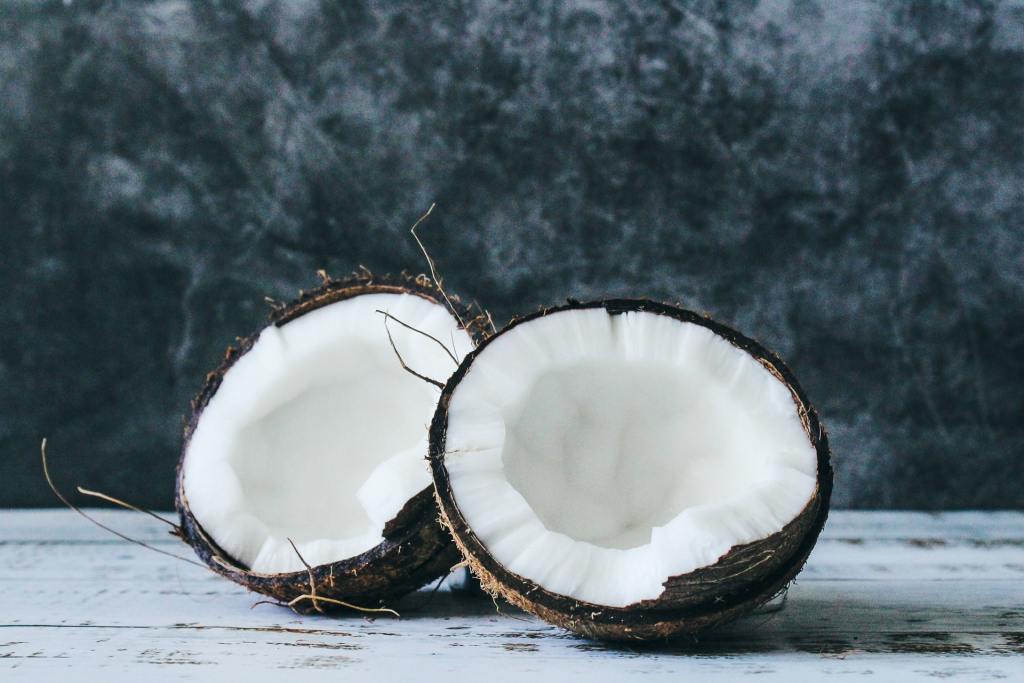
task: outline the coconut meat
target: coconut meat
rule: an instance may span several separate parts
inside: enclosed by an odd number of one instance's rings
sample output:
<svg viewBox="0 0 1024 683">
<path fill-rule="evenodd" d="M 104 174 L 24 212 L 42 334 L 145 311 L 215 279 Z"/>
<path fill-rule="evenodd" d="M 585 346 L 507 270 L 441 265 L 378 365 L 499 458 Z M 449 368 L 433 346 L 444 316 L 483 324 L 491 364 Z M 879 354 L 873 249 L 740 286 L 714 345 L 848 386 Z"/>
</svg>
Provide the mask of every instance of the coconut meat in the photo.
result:
<svg viewBox="0 0 1024 683">
<path fill-rule="evenodd" d="M 603 308 L 563 310 L 515 326 L 494 339 L 476 358 L 452 394 L 448 410 L 445 462 L 454 499 L 466 522 L 491 555 L 508 570 L 555 593 L 596 604 L 619 607 L 660 597 L 667 579 L 714 563 L 731 548 L 778 532 L 805 508 L 816 488 L 816 457 L 790 390 L 755 358 L 703 326 L 648 312 L 607 313 Z"/>
<path fill-rule="evenodd" d="M 182 464 L 184 493 L 192 514 L 211 538 L 233 558 L 257 573 L 277 573 L 304 569 L 289 540 L 312 566 L 353 557 L 380 544 L 385 524 L 416 494 L 431 484 L 426 464 L 427 430 L 438 397 L 437 388 L 403 371 L 388 341 L 381 309 L 453 347 L 459 360 L 473 347 L 471 339 L 445 307 L 416 295 L 381 293 L 357 296 L 320 307 L 282 325 L 265 327 L 250 350 L 233 363 L 199 418 Z M 456 366 L 439 345 L 391 321 L 388 328 L 407 365 L 424 375 L 444 382 Z"/>
</svg>

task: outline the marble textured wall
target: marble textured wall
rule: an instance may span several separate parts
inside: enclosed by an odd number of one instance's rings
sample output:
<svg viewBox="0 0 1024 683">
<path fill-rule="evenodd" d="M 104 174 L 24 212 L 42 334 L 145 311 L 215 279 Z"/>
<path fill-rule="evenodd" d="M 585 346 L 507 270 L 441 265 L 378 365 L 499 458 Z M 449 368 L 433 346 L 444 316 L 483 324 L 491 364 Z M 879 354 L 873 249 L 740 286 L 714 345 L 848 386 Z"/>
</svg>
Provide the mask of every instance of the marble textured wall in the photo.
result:
<svg viewBox="0 0 1024 683">
<path fill-rule="evenodd" d="M 340 275 L 362 264 L 379 271 L 424 268 L 407 227 L 434 200 L 439 209 L 424 232 L 452 289 L 481 301 L 500 319 L 572 296 L 645 295 L 708 311 L 778 351 L 795 369 L 830 429 L 838 475 L 835 502 L 843 507 L 1020 507 L 1024 500 L 1024 2 L 833 2 L 822 0 L 707 2 L 412 2 L 8 2 L 0 3 L 0 375 L 0 505 L 51 505 L 38 469 L 38 439 L 46 433 L 62 484 L 83 483 L 152 506 L 169 505 L 183 413 L 204 375 L 234 338 L 263 324 L 265 294 L 281 300 L 314 283 L 317 267 Z"/>
</svg>

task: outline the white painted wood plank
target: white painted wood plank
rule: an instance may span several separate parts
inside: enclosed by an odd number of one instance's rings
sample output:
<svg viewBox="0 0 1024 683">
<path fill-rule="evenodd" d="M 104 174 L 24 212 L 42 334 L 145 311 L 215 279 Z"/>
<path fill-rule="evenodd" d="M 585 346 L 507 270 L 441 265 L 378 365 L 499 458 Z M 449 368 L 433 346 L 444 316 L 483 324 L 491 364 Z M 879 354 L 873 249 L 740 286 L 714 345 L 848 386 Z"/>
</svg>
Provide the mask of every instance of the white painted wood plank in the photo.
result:
<svg viewBox="0 0 1024 683">
<path fill-rule="evenodd" d="M 67 509 L 55 509 L 0 509 L 0 543 L 29 542 L 45 543 L 50 542 L 70 543 L 79 542 L 98 542 L 118 545 L 120 540 Z M 145 515 L 124 510 L 104 508 L 86 508 L 85 511 L 99 521 L 141 541 L 175 541 L 168 533 L 168 528 Z M 177 524 L 177 513 L 161 510 L 160 515 Z"/>
<path fill-rule="evenodd" d="M 986 515 L 975 513 L 953 513 L 939 516 L 908 514 L 907 524 L 887 523 L 883 527 L 885 534 L 855 535 L 855 529 L 878 529 L 864 513 L 835 512 L 800 580 L 959 580 L 967 576 L 973 580 L 1024 579 L 1024 513 L 1001 514 L 999 523 L 991 523 Z M 113 560 L 123 559 L 116 574 L 128 581 L 145 580 L 151 573 L 177 569 L 174 563 L 159 555 L 121 541 L 67 511 L 17 512 L 0 513 L 0 581 L 68 581 L 67 563 L 73 561 L 76 567 L 74 580 L 96 580 L 109 578 Z M 98 514 L 102 521 L 160 548 L 194 560 L 190 549 L 166 532 L 161 525 L 141 515 L 118 511 Z M 984 540 L 965 536 L 965 527 L 985 530 Z M 929 523 L 938 516 L 949 520 L 949 530 Z M 221 582 L 215 576 L 199 571 L 200 580 Z M 178 572 L 170 577 L 180 581 Z M 853 516 L 857 524 L 847 522 Z M 893 513 L 880 513 L 889 518 Z"/>
<path fill-rule="evenodd" d="M 1024 539 L 1024 511 L 994 511 L 990 512 L 968 511 L 941 512 L 937 513 L 894 511 L 861 511 L 839 510 L 831 511 L 823 535 L 832 538 L 860 537 L 867 539 L 900 538 L 941 538 L 984 539 L 997 537 L 1007 539 Z"/>
<path fill-rule="evenodd" d="M 483 632 L 539 630 L 551 635 L 561 632 L 503 605 L 498 612 L 490 600 L 441 592 L 433 596 L 422 592 L 393 604 L 404 618 L 381 617 L 370 621 L 356 614 L 305 617 L 271 605 L 252 606 L 260 598 L 236 589 L 184 592 L 174 585 L 137 587 L 123 583 L 97 590 L 78 585 L 35 587 L 4 598 L 4 625 L 106 626 L 130 628 L 179 627 L 258 627 L 353 630 L 397 629 L 411 636 L 421 635 L 420 627 L 434 619 L 482 628 Z M 853 639 L 871 634 L 883 639 L 892 633 L 947 634 L 976 633 L 1024 633 L 1024 610 L 1017 582 L 962 582 L 955 591 L 934 582 L 828 582 L 798 583 L 790 592 L 785 610 L 754 615 L 745 628 L 733 627 L 717 634 L 715 640 L 737 635 L 753 649 L 768 649 L 786 642 L 811 642 L 820 637 Z"/>
<path fill-rule="evenodd" d="M 1009 547 L 982 549 L 954 547 L 922 548 L 891 547 L 883 544 L 850 548 L 823 540 L 815 550 L 808 565 L 799 577 L 801 582 L 848 580 L 871 581 L 903 581 L 1024 580 L 1024 548 Z M 48 544 L 0 544 L 0 585 L 7 583 L 79 582 L 118 581 L 134 583 L 154 580 L 209 583 L 220 579 L 201 570 L 187 571 L 193 568 L 140 548 L 118 545 Z M 178 542 L 158 546 L 184 557 L 191 557 L 189 549 Z M 68 572 L 68 565 L 74 566 L 74 572 Z"/>
<path fill-rule="evenodd" d="M 993 539 L 1024 540 L 1024 511 L 997 511 L 993 512 L 961 511 L 936 513 L 912 512 L 833 510 L 830 514 L 821 538 L 830 539 L 882 539 L 931 538 L 977 540 Z M 119 542 L 103 531 L 94 527 L 65 509 L 44 509 L 36 510 L 0 509 L 0 541 L 86 541 Z M 110 524 L 140 540 L 168 540 L 163 526 L 142 515 L 120 510 L 88 508 L 88 512 L 104 523 Z M 158 513 L 173 521 L 177 519 L 172 511 Z"/>
<path fill-rule="evenodd" d="M 396 636 L 378 636 L 371 641 L 339 642 L 334 634 L 282 634 L 262 632 L 120 631 L 104 627 L 65 634 L 49 631 L 46 638 L 3 661 L 5 680 L 80 680 L 127 681 L 190 678 L 255 681 L 286 680 L 459 680 L 562 680 L 585 676 L 588 681 L 620 681 L 635 674 L 652 681 L 682 681 L 749 680 L 794 683 L 829 680 L 848 680 L 851 674 L 863 679 L 891 681 L 978 680 L 1021 680 L 1020 659 L 1008 656 L 885 654 L 863 653 L 761 653 L 724 656 L 685 651 L 667 652 L 598 650 L 584 643 L 568 645 L 555 639 L 516 640 L 509 639 L 476 643 L 412 640 Z M 23 631 L 12 634 L 13 638 L 30 638 L 34 635 Z"/>
<path fill-rule="evenodd" d="M 509 680 L 521 678 L 560 680 L 581 675 L 592 681 L 620 681 L 631 675 L 643 674 L 645 680 L 735 680 L 755 676 L 752 680 L 797 682 L 847 679 L 852 674 L 888 681 L 936 680 L 1021 680 L 1020 656 L 961 654 L 883 654 L 853 650 L 838 651 L 706 653 L 701 650 L 615 650 L 553 638 L 499 638 L 476 641 L 412 639 L 397 635 L 378 634 L 371 638 L 343 640 L 333 632 L 297 634 L 260 631 L 190 630 L 122 630 L 100 627 L 65 632 L 52 630 L 37 634 L 21 628 L 9 634 L 15 652 L 1 662 L 6 680 L 20 679 L 129 681 L 145 677 L 221 677 L 225 680 L 290 680 L 368 680 L 371 676 L 385 680 Z"/>
<path fill-rule="evenodd" d="M 257 680 L 288 678 L 337 680 L 339 675 L 428 679 L 456 674 L 503 680 L 527 675 L 560 678 L 576 673 L 598 681 L 645 673 L 649 679 L 733 680 L 750 676 L 769 681 L 825 680 L 856 674 L 886 680 L 1024 679 L 1024 513 L 952 513 L 937 515 L 898 513 L 836 513 L 783 610 L 758 614 L 691 643 L 621 648 L 581 640 L 507 607 L 500 615 L 489 600 L 448 594 L 415 594 L 396 605 L 404 618 L 368 620 L 357 615 L 300 617 L 275 606 L 250 607 L 257 598 L 209 572 L 112 539 L 66 511 L 5 512 L 0 512 L 0 679 L 126 679 L 224 676 Z M 104 512 L 103 520 L 166 549 L 189 551 L 152 520 L 122 512 Z"/>
</svg>

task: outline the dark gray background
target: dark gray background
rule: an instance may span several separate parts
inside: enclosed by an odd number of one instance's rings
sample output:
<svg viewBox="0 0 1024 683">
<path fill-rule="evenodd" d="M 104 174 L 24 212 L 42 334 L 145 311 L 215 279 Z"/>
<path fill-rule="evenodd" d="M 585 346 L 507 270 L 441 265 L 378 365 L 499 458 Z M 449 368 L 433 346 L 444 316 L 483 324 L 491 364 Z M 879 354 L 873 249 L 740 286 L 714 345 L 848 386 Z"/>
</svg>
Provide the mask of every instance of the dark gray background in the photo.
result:
<svg viewBox="0 0 1024 683">
<path fill-rule="evenodd" d="M 51 505 L 38 465 L 38 439 L 47 434 L 61 484 L 81 483 L 151 506 L 170 506 L 181 425 L 188 401 L 229 343 L 265 322 L 265 294 L 283 300 L 314 284 L 317 267 L 340 275 L 363 263 L 374 271 L 423 270 L 408 226 L 436 199 L 436 216 L 423 232 L 451 288 L 490 307 L 498 320 L 573 296 L 644 295 L 708 311 L 773 348 L 794 368 L 829 428 L 837 471 L 837 506 L 906 508 L 1021 507 L 1024 456 L 1024 2 L 474 2 L 198 2 L 50 3 L 0 2 L 0 259 L 0 505 Z"/>
</svg>

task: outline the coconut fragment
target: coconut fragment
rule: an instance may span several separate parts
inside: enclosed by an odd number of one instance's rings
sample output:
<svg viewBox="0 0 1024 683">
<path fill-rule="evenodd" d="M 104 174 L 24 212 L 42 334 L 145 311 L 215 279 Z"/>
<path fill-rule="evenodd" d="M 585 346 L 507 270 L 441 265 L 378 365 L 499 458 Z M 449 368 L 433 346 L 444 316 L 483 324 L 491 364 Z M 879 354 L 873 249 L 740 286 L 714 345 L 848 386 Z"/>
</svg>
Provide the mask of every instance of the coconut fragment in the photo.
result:
<svg viewBox="0 0 1024 683">
<path fill-rule="evenodd" d="M 208 378 L 193 406 L 179 468 L 177 499 L 183 535 L 204 561 L 216 571 L 253 590 L 309 611 L 348 603 L 369 607 L 417 588 L 445 573 L 459 559 L 448 538 L 438 530 L 430 492 L 430 475 L 423 461 L 427 448 L 427 428 L 439 390 L 404 371 L 394 358 L 398 351 L 415 370 L 442 383 L 471 348 L 482 329 L 469 309 L 458 311 L 427 278 L 375 279 L 367 273 L 341 282 L 323 278 L 324 285 L 285 307 L 276 307 L 272 324 L 242 342 Z M 386 326 L 380 310 L 402 323 Z M 313 593 L 319 600 L 294 600 Z M 437 345 L 424 334 L 445 342 Z"/>
<path fill-rule="evenodd" d="M 484 587 L 520 607 L 581 634 L 608 639 L 653 638 L 698 631 L 739 616 L 770 599 L 796 575 L 810 551 L 827 515 L 832 475 L 825 431 L 792 374 L 772 353 L 737 332 L 686 310 L 642 300 L 612 300 L 584 304 L 573 302 L 516 321 L 469 353 L 443 390 L 431 428 L 430 457 L 436 492 L 445 524 Z"/>
</svg>

